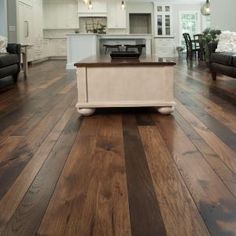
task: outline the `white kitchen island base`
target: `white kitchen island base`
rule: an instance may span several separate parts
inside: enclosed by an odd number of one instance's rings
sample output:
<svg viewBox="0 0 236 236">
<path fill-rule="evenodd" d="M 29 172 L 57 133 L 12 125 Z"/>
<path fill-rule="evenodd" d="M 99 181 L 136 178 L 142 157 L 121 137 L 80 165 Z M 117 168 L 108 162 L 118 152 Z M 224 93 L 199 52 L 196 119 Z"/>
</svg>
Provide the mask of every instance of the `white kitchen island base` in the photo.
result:
<svg viewBox="0 0 236 236">
<path fill-rule="evenodd" d="M 78 103 L 77 103 L 76 107 L 79 113 L 83 115 L 90 115 L 95 112 L 95 108 L 110 107 L 156 107 L 159 112 L 163 114 L 168 114 L 173 112 L 175 104 L 174 99 L 173 86 L 174 82 L 173 77 L 173 68 L 175 62 L 162 60 L 155 58 L 145 58 L 138 60 L 112 60 L 108 57 L 104 58 L 98 57 L 87 59 L 75 64 L 77 68 Z"/>
</svg>

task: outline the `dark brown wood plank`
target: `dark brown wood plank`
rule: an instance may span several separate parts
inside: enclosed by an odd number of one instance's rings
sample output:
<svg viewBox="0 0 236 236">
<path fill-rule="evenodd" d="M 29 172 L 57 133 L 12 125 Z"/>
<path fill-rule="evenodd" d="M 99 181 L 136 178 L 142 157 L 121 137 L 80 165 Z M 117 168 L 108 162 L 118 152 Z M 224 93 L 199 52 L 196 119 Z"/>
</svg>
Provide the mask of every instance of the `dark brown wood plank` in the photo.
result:
<svg viewBox="0 0 236 236">
<path fill-rule="evenodd" d="M 130 235 L 130 226 L 128 206 L 128 202 L 123 145 L 122 125 L 120 116 L 97 116 L 90 118 L 86 118 L 83 123 L 79 134 L 58 184 L 57 188 L 51 201 L 38 233 L 40 235 L 48 235 L 50 234 L 61 235 Z"/>
<path fill-rule="evenodd" d="M 224 183 L 235 197 L 236 197 L 236 190 L 235 173 L 229 168 L 227 166 L 221 159 L 218 155 L 201 137 L 185 119 L 181 116 L 179 112 L 175 111 L 174 116 L 175 120 L 178 122 L 179 126 L 183 129 L 185 133 L 202 154 L 206 161 L 211 165 L 212 169 L 216 172 L 219 177 Z"/>
<path fill-rule="evenodd" d="M 175 94 L 178 99 L 193 113 L 211 130 L 226 144 L 231 148 L 231 149 L 236 150 L 236 134 L 233 132 L 227 127 L 213 117 L 211 115 L 204 111 L 204 107 L 200 104 L 193 101 L 189 93 L 179 89 L 176 86 Z"/>
<path fill-rule="evenodd" d="M 45 140 L 42 144 L 38 150 L 17 178 L 15 182 L 13 183 L 11 187 L 1 200 L 0 203 L 0 212 L 4 218 L 0 217 L 1 227 L 8 222 L 14 213 L 16 209 L 22 200 L 25 194 L 32 183 L 35 177 L 52 150 L 58 139 L 72 115 L 75 108 L 69 107 L 60 120 L 55 126 L 52 131 Z"/>
<path fill-rule="evenodd" d="M 143 126 L 139 128 L 147 159 L 149 167 L 152 177 L 158 201 L 159 201 L 161 211 L 167 232 L 167 235 L 179 235 L 183 236 L 196 235 L 210 235 L 204 223 L 192 198 L 192 197 L 184 183 L 180 174 L 157 128 L 152 126 Z"/>
<path fill-rule="evenodd" d="M 196 78 L 193 76 L 185 75 L 187 74 L 182 72 L 183 68 L 185 70 L 183 66 L 182 69 L 177 71 L 175 70 L 175 79 L 179 82 L 183 82 L 183 77 L 184 79 L 184 83 L 185 83 L 187 88 L 193 89 L 194 91 L 198 93 L 221 106 L 228 111 L 232 112 L 235 116 L 236 112 L 234 111 L 235 109 L 235 105 L 231 103 L 228 102 L 227 99 L 225 99 L 216 95 L 210 91 L 208 86 L 201 86 L 201 83 L 200 86 L 198 81 L 198 83 L 194 83 Z M 207 80 L 211 79 L 211 75 L 209 73 L 206 77 Z M 202 82 L 205 78 L 202 78 L 200 75 L 199 78 L 200 78 Z M 190 68 L 189 70 L 191 71 L 192 69 Z"/>
<path fill-rule="evenodd" d="M 157 122 L 157 126 L 162 136 L 165 141 L 170 152 L 191 194 L 209 230 L 212 235 L 234 235 L 236 227 L 236 199 L 216 174 L 205 160 L 201 154 L 192 143 L 182 129 L 178 125 L 173 116 L 165 116 L 165 117 L 156 115 L 152 117 Z"/>
<path fill-rule="evenodd" d="M 210 71 L 207 67 L 207 71 L 203 72 L 202 69 L 203 68 L 207 66 L 202 66 L 199 64 L 196 69 L 195 67 L 191 68 L 191 70 L 187 70 L 182 68 L 178 70 L 180 73 L 185 75 L 194 86 L 199 88 L 203 90 L 207 90 L 210 94 L 218 97 L 224 100 L 233 105 L 235 105 L 236 103 L 236 95 L 232 88 L 233 88 L 231 84 L 231 86 L 226 83 L 220 83 L 219 78 L 215 81 L 213 81 L 211 75 L 210 76 Z"/>
<path fill-rule="evenodd" d="M 53 192 L 66 160 L 70 152 L 79 128 L 80 124 L 80 119 L 78 119 L 78 115 L 76 111 L 69 121 L 66 126 L 47 160 L 46 160 L 41 169 L 34 180 L 32 184 L 19 205 L 14 214 L 2 232 L 2 235 L 33 235 L 36 233 L 45 212 Z"/>
<path fill-rule="evenodd" d="M 42 143 L 51 131 L 55 125 L 59 120 L 67 108 L 71 103 L 75 94 L 72 93 L 67 96 L 59 103 L 52 109 L 49 112 L 39 123 L 27 136 L 22 142 L 9 153 L 4 157 L 5 161 L 4 166 L 0 167 L 0 184 L 2 187 L 0 198 L 1 199 L 6 192 L 7 192 L 11 185 L 19 175 L 29 161 L 36 152 Z"/>
<path fill-rule="evenodd" d="M 221 159 L 226 166 L 234 173 L 236 172 L 236 161 L 235 156 L 236 158 L 236 153 L 229 147 L 217 136 L 206 126 L 192 113 L 181 103 L 177 100 L 176 99 L 177 107 L 177 111 L 184 116 L 185 119 L 201 137 L 217 154 Z"/>
<path fill-rule="evenodd" d="M 141 140 L 138 130 L 136 121 L 134 117 L 130 115 L 123 115 L 123 130 L 124 140 L 125 156 L 127 176 L 129 203 L 131 225 L 132 235 L 138 236 L 142 236 L 144 235 L 148 236 L 155 235 L 166 235 L 166 232 L 156 196 L 150 172 L 148 166 L 145 154 Z"/>
<path fill-rule="evenodd" d="M 136 119 L 138 127 L 139 126 L 154 126 L 155 124 L 155 123 L 152 119 L 151 115 L 152 113 L 156 113 L 155 109 L 149 108 L 140 108 L 139 107 L 140 111 L 136 111 L 135 114 Z"/>
<path fill-rule="evenodd" d="M 195 100 L 197 103 L 201 103 L 203 106 L 204 110 L 208 113 L 213 117 L 217 119 L 217 120 L 225 125 L 235 133 L 236 133 L 236 119 L 234 114 L 232 114 L 231 110 L 225 109 L 226 108 L 210 100 L 206 97 L 202 95 L 203 94 L 197 92 L 193 89 L 188 86 L 185 85 L 183 81 L 179 80 L 178 81 L 178 85 L 175 86 L 179 86 L 181 90 L 187 91 L 191 94 L 191 98 Z"/>
</svg>

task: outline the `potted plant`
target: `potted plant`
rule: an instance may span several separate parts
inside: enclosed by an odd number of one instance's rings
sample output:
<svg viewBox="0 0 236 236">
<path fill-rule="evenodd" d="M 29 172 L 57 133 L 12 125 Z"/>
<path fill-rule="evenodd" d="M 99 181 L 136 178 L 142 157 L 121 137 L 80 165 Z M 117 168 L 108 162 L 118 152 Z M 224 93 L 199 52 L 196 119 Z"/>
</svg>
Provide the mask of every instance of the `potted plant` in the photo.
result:
<svg viewBox="0 0 236 236">
<path fill-rule="evenodd" d="M 208 44 L 211 42 L 217 42 L 220 34 L 221 34 L 221 30 L 214 29 L 208 28 L 206 28 L 203 32 L 203 36 L 202 38 L 204 47 L 205 55 L 205 59 L 207 63 L 209 60 L 209 51 Z"/>
<path fill-rule="evenodd" d="M 176 48 L 177 51 L 178 53 L 179 58 L 184 50 L 184 47 L 180 46 L 179 46 L 177 47 Z"/>
</svg>

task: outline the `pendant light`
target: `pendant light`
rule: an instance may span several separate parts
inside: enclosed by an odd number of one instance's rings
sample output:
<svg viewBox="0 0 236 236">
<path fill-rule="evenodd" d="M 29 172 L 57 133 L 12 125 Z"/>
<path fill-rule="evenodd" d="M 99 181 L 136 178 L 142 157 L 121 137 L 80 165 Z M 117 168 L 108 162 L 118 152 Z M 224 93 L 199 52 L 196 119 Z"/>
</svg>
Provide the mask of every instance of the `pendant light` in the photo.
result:
<svg viewBox="0 0 236 236">
<path fill-rule="evenodd" d="M 209 16 L 210 14 L 210 0 L 206 0 L 206 3 L 203 4 L 201 8 L 201 14 L 205 16 Z"/>
<path fill-rule="evenodd" d="M 123 0 L 121 2 L 121 9 L 124 10 L 125 8 L 125 4 Z"/>
<path fill-rule="evenodd" d="M 89 0 L 83 0 L 84 3 L 87 4 L 89 3 Z"/>
<path fill-rule="evenodd" d="M 90 0 L 88 6 L 89 9 L 91 10 L 93 8 L 92 1 Z"/>
</svg>

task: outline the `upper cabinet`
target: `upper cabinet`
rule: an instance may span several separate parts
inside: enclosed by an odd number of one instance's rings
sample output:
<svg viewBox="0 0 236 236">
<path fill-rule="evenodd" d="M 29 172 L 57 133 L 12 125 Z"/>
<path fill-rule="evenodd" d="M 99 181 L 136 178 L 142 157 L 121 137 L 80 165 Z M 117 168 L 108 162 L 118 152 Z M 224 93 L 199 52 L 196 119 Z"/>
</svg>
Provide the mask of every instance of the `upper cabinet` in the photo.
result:
<svg viewBox="0 0 236 236">
<path fill-rule="evenodd" d="M 47 1 L 43 1 L 43 7 L 44 29 L 77 29 L 79 26 L 78 14 L 77 9 L 77 1 L 75 0 L 66 0 L 68 1 L 62 0 L 56 0 L 58 1 L 52 0 L 45 0 Z"/>
<path fill-rule="evenodd" d="M 84 4 L 86 3 L 82 0 L 78 0 L 78 12 L 79 16 L 106 16 L 107 14 L 107 0 L 92 0 L 91 3 L 92 4 L 90 8 L 89 5 L 90 4 Z"/>
<path fill-rule="evenodd" d="M 155 36 L 162 37 L 171 37 L 173 33 L 172 32 L 172 7 L 169 5 L 163 5 L 155 4 L 154 8 L 155 20 Z"/>
<path fill-rule="evenodd" d="M 123 29 L 127 27 L 126 22 L 126 11 L 125 4 L 123 8 L 122 5 L 122 1 L 118 0 L 109 0 L 107 4 L 108 12 L 107 16 L 108 18 L 108 23 L 107 27 L 111 29 Z"/>
<path fill-rule="evenodd" d="M 28 5 L 23 2 L 19 1 L 17 7 L 17 28 L 18 32 L 17 33 L 17 38 L 18 43 L 25 44 L 32 44 L 32 40 L 33 34 L 32 35 L 33 27 L 33 10 L 31 5 Z"/>
</svg>

